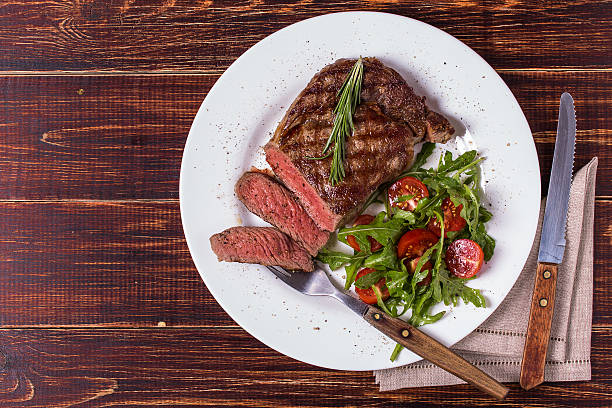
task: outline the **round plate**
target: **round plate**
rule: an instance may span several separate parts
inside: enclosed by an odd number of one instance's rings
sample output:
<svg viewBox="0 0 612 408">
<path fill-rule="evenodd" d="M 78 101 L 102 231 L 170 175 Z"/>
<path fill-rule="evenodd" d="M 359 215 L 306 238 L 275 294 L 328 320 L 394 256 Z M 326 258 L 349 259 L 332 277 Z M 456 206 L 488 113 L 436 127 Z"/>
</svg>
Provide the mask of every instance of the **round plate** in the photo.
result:
<svg viewBox="0 0 612 408">
<path fill-rule="evenodd" d="M 418 356 L 405 350 L 394 364 L 388 359 L 395 344 L 333 298 L 304 296 L 284 284 L 262 266 L 219 262 L 210 247 L 209 236 L 235 225 L 266 225 L 242 206 L 233 193 L 233 187 L 238 178 L 253 166 L 266 166 L 261 147 L 267 142 L 290 103 L 321 68 L 339 58 L 365 56 L 377 57 L 400 73 L 419 95 L 426 95 L 429 106 L 447 116 L 458 130 L 458 138 L 444 147 L 456 151 L 477 148 L 486 158 L 483 167 L 485 199 L 494 216 L 488 225 L 489 232 L 498 241 L 495 255 L 470 286 L 480 288 L 487 301 L 487 309 L 463 305 L 451 309 L 438 323 L 422 327 L 423 331 L 449 347 L 474 330 L 495 310 L 514 284 L 528 255 L 535 233 L 540 201 L 540 182 L 537 155 L 528 124 L 512 93 L 492 68 L 471 49 L 453 37 L 425 23 L 392 14 L 365 12 L 347 12 L 316 17 L 289 26 L 269 36 L 252 47 L 233 63 L 211 89 L 195 117 L 184 151 L 180 179 L 180 200 L 182 220 L 187 242 L 197 269 L 213 296 L 232 318 L 254 337 L 283 354 L 313 365 L 343 370 L 368 370 L 389 368 L 420 360 Z M 343 276 L 340 270 L 331 276 L 341 282 Z"/>
</svg>

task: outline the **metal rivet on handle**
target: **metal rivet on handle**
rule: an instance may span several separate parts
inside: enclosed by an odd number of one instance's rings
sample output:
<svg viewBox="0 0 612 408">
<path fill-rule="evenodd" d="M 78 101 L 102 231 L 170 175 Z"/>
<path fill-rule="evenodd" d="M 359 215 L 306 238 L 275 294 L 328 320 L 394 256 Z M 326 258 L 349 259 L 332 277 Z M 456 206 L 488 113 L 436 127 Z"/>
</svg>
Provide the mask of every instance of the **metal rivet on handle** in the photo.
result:
<svg viewBox="0 0 612 408">
<path fill-rule="evenodd" d="M 405 329 L 401 332 L 401 336 L 405 338 L 409 337 L 410 333 L 409 330 Z"/>
<path fill-rule="evenodd" d="M 373 313 L 373 318 L 378 321 L 379 320 L 381 319 L 381 315 L 379 313 L 375 313 L 374 315 Z"/>
<path fill-rule="evenodd" d="M 540 299 L 539 303 L 541 307 L 546 307 L 548 303 L 547 299 L 545 298 L 541 298 L 543 299 Z"/>
<path fill-rule="evenodd" d="M 548 270 L 544 270 L 543 275 L 543 276 L 545 279 L 549 279 L 551 276 L 551 272 Z"/>
</svg>

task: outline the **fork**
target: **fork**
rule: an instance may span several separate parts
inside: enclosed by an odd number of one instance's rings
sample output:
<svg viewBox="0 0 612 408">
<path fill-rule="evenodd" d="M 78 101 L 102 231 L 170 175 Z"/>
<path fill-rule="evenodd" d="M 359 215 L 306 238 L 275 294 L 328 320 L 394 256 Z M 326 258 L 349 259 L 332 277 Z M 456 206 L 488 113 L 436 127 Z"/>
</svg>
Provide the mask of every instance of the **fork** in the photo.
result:
<svg viewBox="0 0 612 408">
<path fill-rule="evenodd" d="M 366 304 L 359 300 L 336 288 L 327 275 L 321 268 L 316 268 L 314 272 L 289 271 L 277 266 L 267 266 L 267 268 L 281 280 L 299 292 L 313 296 L 330 296 L 343 303 L 350 309 L 362 317 L 371 325 L 406 348 L 497 399 L 502 400 L 507 394 L 509 389 L 431 337 L 427 335 L 400 319 L 389 316 L 377 307 Z"/>
</svg>

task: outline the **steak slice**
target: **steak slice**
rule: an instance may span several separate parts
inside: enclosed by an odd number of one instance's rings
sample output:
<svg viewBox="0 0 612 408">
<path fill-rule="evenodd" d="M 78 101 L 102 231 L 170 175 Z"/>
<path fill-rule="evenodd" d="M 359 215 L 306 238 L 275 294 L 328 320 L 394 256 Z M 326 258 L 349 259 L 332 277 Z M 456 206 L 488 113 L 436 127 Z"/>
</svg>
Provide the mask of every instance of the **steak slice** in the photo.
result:
<svg viewBox="0 0 612 408">
<path fill-rule="evenodd" d="M 455 132 L 447 119 L 426 107 L 424 97 L 417 96 L 398 73 L 374 58 L 365 58 L 364 63 L 364 73 L 360 103 L 354 115 L 355 131 L 346 141 L 345 179 L 339 185 L 333 186 L 328 182 L 332 157 L 315 161 L 308 157 L 319 157 L 330 134 L 333 123 L 333 110 L 337 102 L 337 93 L 356 60 L 343 59 L 325 67 L 315 76 L 292 104 L 277 128 L 273 137 L 265 147 L 266 159 L 275 173 L 288 188 L 294 192 L 309 215 L 321 229 L 332 231 L 355 216 L 369 196 L 383 183 L 395 179 L 413 158 L 413 146 L 424 139 L 435 142 L 446 142 Z"/>
<path fill-rule="evenodd" d="M 276 228 L 270 227 L 233 227 L 214 235 L 210 239 L 212 249 L 220 261 L 251 263 L 266 265 L 274 265 L 293 270 L 303 270 L 309 272 L 314 270 L 314 265 L 311 257 L 304 249 L 289 237 Z"/>
<path fill-rule="evenodd" d="M 327 242 L 329 238 L 329 232 L 320 229 L 309 216 L 290 191 L 271 177 L 258 171 L 252 171 L 244 174 L 235 185 L 235 191 L 237 196 L 247 209 L 269 223 L 275 226 L 294 240 L 309 252 L 312 256 L 316 256 L 318 252 Z"/>
</svg>

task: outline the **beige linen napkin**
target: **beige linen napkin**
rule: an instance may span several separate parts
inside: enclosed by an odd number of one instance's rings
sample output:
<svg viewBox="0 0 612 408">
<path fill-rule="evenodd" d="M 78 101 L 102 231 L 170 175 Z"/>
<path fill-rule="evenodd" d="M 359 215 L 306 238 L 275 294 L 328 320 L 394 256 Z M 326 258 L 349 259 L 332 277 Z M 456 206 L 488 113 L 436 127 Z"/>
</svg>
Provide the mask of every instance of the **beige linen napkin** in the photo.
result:
<svg viewBox="0 0 612 408">
<path fill-rule="evenodd" d="M 570 381 L 589 380 L 591 376 L 590 354 L 593 283 L 593 234 L 595 178 L 598 161 L 596 157 L 575 174 L 571 188 L 568 215 L 566 246 L 563 262 L 559 269 L 555 300 L 555 308 L 545 370 L 545 381 Z M 540 237 L 540 230 L 544 207 L 543 201 L 538 228 L 532 249 L 520 276 L 506 298 L 494 313 L 476 330 L 453 347 L 459 354 L 496 379 L 505 382 L 518 382 L 535 275 Z M 424 360 L 405 366 L 373 372 L 381 391 L 412 387 L 447 385 L 463 383 L 460 379 Z"/>
</svg>

